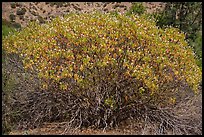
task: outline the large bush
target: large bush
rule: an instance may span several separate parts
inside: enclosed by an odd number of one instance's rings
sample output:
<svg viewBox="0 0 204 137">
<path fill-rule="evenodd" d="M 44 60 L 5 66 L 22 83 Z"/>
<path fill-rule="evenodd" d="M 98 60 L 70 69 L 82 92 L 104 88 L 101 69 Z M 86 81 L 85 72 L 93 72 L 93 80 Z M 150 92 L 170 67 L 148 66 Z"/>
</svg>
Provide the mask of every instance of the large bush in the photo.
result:
<svg viewBox="0 0 204 137">
<path fill-rule="evenodd" d="M 26 70 L 37 73 L 42 82 L 42 90 L 61 92 L 65 91 L 70 94 L 68 100 L 70 106 L 67 110 L 68 117 L 72 119 L 71 122 L 80 127 L 82 125 L 95 125 L 99 127 L 104 127 L 116 125 L 121 121 L 129 117 L 138 116 L 142 116 L 148 105 L 155 106 L 165 106 L 175 102 L 176 95 L 179 91 L 178 89 L 170 90 L 169 85 L 173 84 L 174 87 L 178 87 L 178 84 L 185 83 L 197 93 L 198 91 L 198 85 L 201 79 L 201 71 L 197 65 L 191 48 L 188 47 L 184 38 L 184 34 L 177 29 L 171 27 L 163 30 L 157 27 L 154 21 L 146 19 L 145 15 L 140 16 L 130 15 L 129 17 L 118 14 L 118 15 L 94 13 L 90 14 L 69 14 L 64 17 L 58 17 L 51 22 L 41 25 L 33 22 L 21 31 L 7 37 L 3 39 L 3 48 L 9 53 L 16 53 L 23 59 L 23 63 Z"/>
</svg>

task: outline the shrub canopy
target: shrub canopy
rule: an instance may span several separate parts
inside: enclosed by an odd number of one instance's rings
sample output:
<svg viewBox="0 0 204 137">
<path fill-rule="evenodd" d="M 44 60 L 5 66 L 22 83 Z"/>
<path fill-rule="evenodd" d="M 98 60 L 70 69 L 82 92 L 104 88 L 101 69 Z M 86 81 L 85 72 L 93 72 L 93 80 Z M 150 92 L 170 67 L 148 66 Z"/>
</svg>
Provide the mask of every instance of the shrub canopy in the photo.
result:
<svg viewBox="0 0 204 137">
<path fill-rule="evenodd" d="M 75 14 L 71 13 L 63 17 L 58 17 L 45 24 L 41 25 L 35 22 L 31 22 L 29 26 L 3 39 L 3 47 L 7 52 L 19 54 L 22 58 L 25 69 L 37 72 L 39 78 L 43 80 L 42 85 L 43 88 L 48 88 L 52 85 L 58 85 L 61 90 L 67 90 L 72 87 L 73 83 L 82 89 L 86 89 L 102 80 L 112 82 L 117 82 L 122 78 L 127 80 L 134 79 L 143 83 L 139 87 L 141 86 L 149 91 L 152 95 L 157 92 L 159 87 L 168 82 L 178 80 L 187 82 L 194 90 L 196 93 L 201 77 L 201 71 L 197 65 L 191 48 L 187 44 L 184 33 L 180 32 L 178 29 L 171 27 L 163 29 L 158 28 L 153 20 L 148 20 L 145 15 L 138 16 L 134 15 L 127 16 L 119 14 L 115 16 L 109 13 L 105 14 L 97 13 L 87 13 Z"/>
</svg>

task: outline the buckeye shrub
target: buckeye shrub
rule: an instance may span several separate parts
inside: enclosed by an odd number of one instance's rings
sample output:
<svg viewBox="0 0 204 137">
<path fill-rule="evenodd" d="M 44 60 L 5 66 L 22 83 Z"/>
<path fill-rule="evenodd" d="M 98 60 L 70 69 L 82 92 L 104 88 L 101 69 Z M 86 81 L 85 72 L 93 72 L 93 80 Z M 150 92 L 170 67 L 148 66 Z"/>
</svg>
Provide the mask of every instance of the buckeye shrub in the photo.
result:
<svg viewBox="0 0 204 137">
<path fill-rule="evenodd" d="M 7 37 L 3 39 L 3 49 L 10 53 L 16 53 L 22 57 L 25 69 L 36 72 L 42 81 L 42 89 L 65 90 L 78 94 L 86 94 L 83 92 L 94 92 L 101 84 L 101 90 L 107 86 L 107 90 L 112 93 L 101 99 L 107 104 L 113 107 L 113 104 L 119 102 L 115 94 L 119 90 L 124 97 L 123 102 L 125 102 L 125 99 L 130 101 L 146 95 L 149 98 L 154 98 L 164 91 L 159 90 L 164 84 L 173 81 L 186 81 L 191 88 L 196 92 L 198 91 L 198 85 L 201 79 L 201 71 L 196 64 L 192 50 L 184 39 L 185 35 L 177 29 L 172 27 L 164 29 L 158 28 L 153 20 L 147 20 L 145 15 L 138 16 L 134 15 L 127 16 L 123 15 L 102 14 L 97 12 L 93 13 L 69 14 L 63 17 L 58 17 L 45 24 L 41 25 L 35 22 L 31 22 L 28 26 L 21 31 Z"/>
</svg>

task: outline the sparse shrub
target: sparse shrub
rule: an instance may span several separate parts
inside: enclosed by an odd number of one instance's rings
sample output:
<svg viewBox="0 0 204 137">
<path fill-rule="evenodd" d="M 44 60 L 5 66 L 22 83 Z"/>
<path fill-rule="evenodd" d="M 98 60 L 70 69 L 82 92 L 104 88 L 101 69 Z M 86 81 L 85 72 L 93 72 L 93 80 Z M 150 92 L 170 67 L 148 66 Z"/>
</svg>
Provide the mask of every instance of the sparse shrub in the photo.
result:
<svg viewBox="0 0 204 137">
<path fill-rule="evenodd" d="M 16 2 L 16 7 L 21 7 L 23 5 L 19 2 Z"/>
<path fill-rule="evenodd" d="M 30 18 L 30 22 L 33 22 L 37 20 L 33 18 Z"/>
<path fill-rule="evenodd" d="M 8 106 L 10 99 L 11 98 L 9 98 L 11 90 L 13 89 L 15 85 L 14 86 L 14 81 L 13 79 L 9 79 L 8 74 L 7 74 L 2 70 L 3 71 L 2 76 L 2 92 L 3 90 L 2 95 L 3 100 L 2 103 L 2 126 L 3 124 L 2 129 L 2 134 L 7 134 L 11 131 L 12 127 L 12 123 L 10 119 L 10 115 L 8 115 L 9 111 L 9 104 Z"/>
<path fill-rule="evenodd" d="M 78 11 L 81 11 L 82 9 L 75 5 L 73 5 L 73 8 Z"/>
<path fill-rule="evenodd" d="M 2 134 L 9 134 L 9 132 L 13 129 L 14 125 L 14 121 L 12 121 L 12 110 L 11 105 L 13 94 L 13 92 L 16 86 L 17 81 L 14 76 L 11 72 L 10 73 L 6 67 L 5 69 L 5 65 L 8 61 L 7 56 L 6 58 L 6 53 L 5 51 L 1 51 L 3 52 L 2 57 L 2 64 L 4 67 L 2 69 Z"/>
<path fill-rule="evenodd" d="M 182 82 L 187 84 L 196 94 L 198 91 L 198 85 L 201 79 L 201 71 L 197 65 L 191 48 L 187 46 L 187 42 L 184 39 L 184 34 L 177 29 L 172 27 L 164 29 L 158 28 L 153 20 L 148 21 L 145 15 L 138 16 L 134 15 L 126 16 L 118 14 L 102 14 L 97 12 L 90 14 L 67 14 L 64 18 L 58 17 L 51 22 L 43 25 L 40 25 L 34 22 L 20 32 L 3 39 L 3 47 L 7 52 L 19 54 L 23 59 L 24 68 L 27 70 L 37 74 L 42 81 L 41 89 L 45 92 L 50 91 L 52 95 L 64 92 L 69 95 L 64 103 L 69 102 L 67 107 L 68 119 L 72 126 L 81 127 L 94 125 L 99 128 L 113 127 L 118 125 L 122 121 L 130 117 L 145 117 L 143 114 L 150 108 L 175 105 L 175 94 L 180 91 L 164 87 L 169 83 L 173 83 L 173 87 Z"/>
<path fill-rule="evenodd" d="M 16 3 L 11 3 L 10 6 L 11 4 L 11 8 L 16 8 Z"/>
<path fill-rule="evenodd" d="M 17 10 L 16 14 L 19 15 L 24 15 L 26 13 L 26 9 L 24 8 L 20 9 L 17 9 Z"/>
<path fill-rule="evenodd" d="M 5 51 L 3 49 L 2 60 L 2 116 L 3 134 L 9 134 L 10 131 L 14 130 L 20 125 L 18 125 L 22 120 L 23 122 L 25 118 L 28 119 L 24 114 L 25 108 L 22 108 L 22 107 L 23 102 L 28 105 L 26 101 L 25 103 L 25 99 L 27 99 L 27 95 L 29 92 L 33 92 L 33 89 L 35 89 L 38 82 L 37 80 L 27 81 L 32 77 L 33 79 L 33 73 L 31 77 L 27 72 L 25 74 L 25 72 L 22 65 L 22 61 L 17 54 L 9 54 Z M 12 32 L 17 34 L 17 31 Z M 25 123 L 22 123 L 22 125 L 25 125 Z"/>
<path fill-rule="evenodd" d="M 25 19 L 24 18 L 24 15 L 20 15 L 19 18 L 21 20 Z"/>
<path fill-rule="evenodd" d="M 105 8 L 107 5 L 107 3 L 105 1 L 103 7 Z"/>
<path fill-rule="evenodd" d="M 38 13 L 35 11 L 30 11 L 31 14 L 35 16 L 38 16 Z"/>
<path fill-rule="evenodd" d="M 107 12 L 109 10 L 106 8 L 104 8 L 104 11 Z"/>
<path fill-rule="evenodd" d="M 122 8 L 126 7 L 126 6 L 118 4 L 117 2 L 113 7 L 114 9 L 118 7 Z"/>
<path fill-rule="evenodd" d="M 43 17 L 42 16 L 38 16 L 38 19 L 40 23 L 41 24 L 45 23 L 45 21 Z"/>
<path fill-rule="evenodd" d="M 62 7 L 67 3 L 65 2 L 47 2 L 48 5 L 49 3 L 52 8 L 54 6 L 55 4 L 57 8 Z"/>
<path fill-rule="evenodd" d="M 85 3 L 89 6 L 94 3 L 89 2 Z M 72 3 L 72 5 L 73 5 L 73 4 Z"/>
<path fill-rule="evenodd" d="M 118 4 L 115 4 L 113 7 L 115 10 L 118 6 Z"/>
<path fill-rule="evenodd" d="M 3 84 L 2 82 L 3 86 L 2 89 L 5 94 L 9 93 L 7 92 L 12 92 L 13 88 L 14 89 L 16 81 L 15 78 L 12 77 L 12 75 L 6 74 L 3 70 L 4 73 L 2 77 L 3 79 Z"/>
<path fill-rule="evenodd" d="M 2 36 L 4 37 L 8 35 L 9 33 L 13 33 L 15 29 L 13 25 L 13 22 L 8 22 L 8 21 L 3 19 L 2 22 Z"/>
<path fill-rule="evenodd" d="M 12 27 L 19 29 L 21 28 L 21 24 L 15 22 L 11 24 L 14 26 Z"/>
<path fill-rule="evenodd" d="M 98 3 L 96 3 L 96 7 L 100 7 L 100 4 Z"/>
<path fill-rule="evenodd" d="M 136 2 L 132 3 L 132 5 L 129 10 L 130 11 L 127 11 L 126 15 L 135 14 L 141 15 L 142 14 L 146 12 L 146 8 L 143 6 L 142 2 Z"/>
<path fill-rule="evenodd" d="M 68 3 L 67 1 L 64 5 L 64 7 L 69 7 L 70 5 L 69 1 Z"/>
<path fill-rule="evenodd" d="M 23 68 L 21 64 L 20 66 L 20 62 L 19 62 L 14 59 L 18 59 L 17 56 L 9 54 L 7 54 L 7 52 L 2 49 L 2 134 L 9 134 L 9 132 L 13 130 L 16 125 L 17 118 L 19 114 L 17 103 L 15 103 L 22 99 L 15 95 L 18 94 L 22 91 L 17 90 L 20 89 L 23 91 L 23 92 L 28 89 L 28 86 L 24 83 L 26 82 L 22 82 L 17 75 L 18 72 L 20 72 L 19 69 L 22 70 Z M 16 28 L 15 24 L 13 22 L 9 22 L 5 20 L 2 20 L 2 36 L 5 37 L 9 35 L 11 35 L 17 32 L 15 28 Z M 16 96 L 18 99 L 20 100 L 16 100 Z M 18 111 L 14 111 L 14 107 L 16 110 Z M 22 86 L 25 86 L 23 89 Z M 20 77 L 22 76 L 21 74 Z"/>
<path fill-rule="evenodd" d="M 9 17 L 12 22 L 14 22 L 16 18 L 17 17 L 13 14 L 9 14 L 11 15 Z"/>
<path fill-rule="evenodd" d="M 37 11 L 37 9 L 35 5 L 34 5 L 29 9 L 32 9 L 36 11 Z"/>
</svg>

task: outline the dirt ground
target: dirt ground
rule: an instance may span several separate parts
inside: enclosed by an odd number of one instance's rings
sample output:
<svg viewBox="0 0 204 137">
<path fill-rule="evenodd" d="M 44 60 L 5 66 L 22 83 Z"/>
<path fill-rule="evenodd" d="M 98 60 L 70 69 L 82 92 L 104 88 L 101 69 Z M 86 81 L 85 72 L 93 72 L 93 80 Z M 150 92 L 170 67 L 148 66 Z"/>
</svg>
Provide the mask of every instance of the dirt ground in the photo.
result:
<svg viewBox="0 0 204 137">
<path fill-rule="evenodd" d="M 122 123 L 120 127 L 113 129 L 105 129 L 107 130 L 100 129 L 94 129 L 90 128 L 78 130 L 68 129 L 64 128 L 64 126 L 65 122 L 61 123 L 45 123 L 45 124 L 42 128 L 38 128 L 31 130 L 21 130 L 23 131 L 18 130 L 10 132 L 9 135 L 134 135 L 149 134 L 153 134 L 151 131 L 143 128 L 144 125 L 141 123 L 137 123 L 130 120 L 127 122 L 131 124 L 123 123 Z"/>
</svg>

